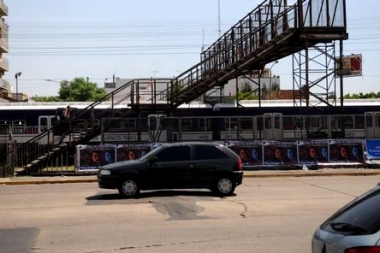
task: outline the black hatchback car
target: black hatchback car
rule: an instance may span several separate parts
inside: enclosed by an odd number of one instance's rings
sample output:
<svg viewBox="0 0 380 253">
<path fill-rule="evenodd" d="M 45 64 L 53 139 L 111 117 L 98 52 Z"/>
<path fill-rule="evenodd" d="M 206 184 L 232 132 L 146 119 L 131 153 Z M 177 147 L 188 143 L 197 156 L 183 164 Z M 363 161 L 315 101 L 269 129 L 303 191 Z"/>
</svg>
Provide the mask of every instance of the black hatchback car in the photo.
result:
<svg viewBox="0 0 380 253">
<path fill-rule="evenodd" d="M 139 159 L 119 162 L 103 166 L 98 172 L 97 178 L 99 187 L 109 189 L 118 189 L 120 194 L 126 197 L 137 197 L 141 190 L 173 189 L 195 189 L 206 188 L 211 190 L 220 196 L 232 195 L 236 186 L 241 184 L 243 179 L 242 161 L 239 156 L 226 146 L 218 143 L 198 142 L 180 142 L 178 143 L 164 144 L 154 149 Z"/>
</svg>

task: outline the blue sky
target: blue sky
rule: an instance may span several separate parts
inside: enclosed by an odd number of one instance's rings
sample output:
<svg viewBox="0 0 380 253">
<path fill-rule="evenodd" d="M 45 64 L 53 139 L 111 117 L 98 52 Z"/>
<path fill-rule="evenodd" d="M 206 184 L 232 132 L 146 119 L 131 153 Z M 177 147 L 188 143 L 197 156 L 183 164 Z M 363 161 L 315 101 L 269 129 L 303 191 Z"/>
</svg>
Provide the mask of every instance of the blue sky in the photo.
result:
<svg viewBox="0 0 380 253">
<path fill-rule="evenodd" d="M 18 90 L 29 95 L 50 96 L 57 95 L 59 84 L 45 81 L 45 79 L 60 81 L 64 79 L 70 80 L 76 77 L 85 77 L 103 87 L 105 80 L 112 80 L 113 75 L 123 78 L 160 77 L 170 77 L 175 76 L 198 63 L 202 45 L 210 45 L 219 38 L 219 17 L 221 22 L 222 34 L 263 1 L 249 0 L 220 0 L 220 17 L 218 14 L 218 0 L 145 0 L 133 1 L 111 0 L 67 0 L 63 1 L 41 0 L 3 0 L 9 9 L 9 16 L 4 18 L 10 27 L 9 36 L 10 53 L 4 55 L 10 60 L 10 71 L 3 77 L 12 84 L 15 84 L 15 73 L 21 71 Z M 349 40 L 344 42 L 344 54 L 363 54 L 363 76 L 344 79 L 344 94 L 355 93 L 380 92 L 380 69 L 379 65 L 380 55 L 380 1 L 376 0 L 355 1 L 347 0 L 347 8 Z M 281 76 L 281 89 L 292 89 L 292 71 L 290 58 L 285 58 L 272 67 L 273 74 Z"/>
</svg>

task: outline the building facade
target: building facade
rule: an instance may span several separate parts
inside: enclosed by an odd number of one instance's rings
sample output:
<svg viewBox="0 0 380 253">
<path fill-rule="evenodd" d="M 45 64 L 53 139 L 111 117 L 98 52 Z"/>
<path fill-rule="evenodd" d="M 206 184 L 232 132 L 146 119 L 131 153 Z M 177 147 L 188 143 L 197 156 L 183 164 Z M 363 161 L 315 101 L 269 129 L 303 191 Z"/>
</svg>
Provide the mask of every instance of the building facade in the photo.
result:
<svg viewBox="0 0 380 253">
<path fill-rule="evenodd" d="M 228 98 L 235 100 L 237 93 L 248 86 L 254 96 L 259 96 L 259 83 L 262 91 L 261 95 L 263 99 L 275 99 L 274 95 L 280 88 L 280 76 L 272 75 L 270 69 L 264 69 L 260 76 L 254 73 L 246 76 L 241 76 L 235 79 L 230 80 L 225 84 L 223 85 L 223 89 L 216 87 L 210 90 L 195 100 L 199 101 L 210 100 L 215 101 L 221 99 Z M 139 79 L 138 91 L 139 101 L 142 102 L 150 101 L 154 90 L 156 94 L 167 89 L 167 85 L 171 83 L 171 78 L 155 78 L 157 79 L 149 78 L 144 79 L 142 78 Z M 107 93 L 108 94 L 135 79 L 114 77 L 112 82 L 106 82 L 104 87 Z M 123 99 L 130 101 L 129 97 L 131 93 L 130 87 L 128 87 L 114 95 L 115 102 Z M 136 94 L 136 86 L 135 88 L 135 96 Z"/>
<path fill-rule="evenodd" d="M 12 96 L 11 91 L 11 85 L 7 81 L 3 79 L 5 72 L 9 71 L 9 62 L 5 55 L 9 50 L 8 40 L 9 28 L 8 24 L 5 22 L 5 18 L 8 14 L 8 8 L 4 2 L 3 0 L 0 0 L 0 100 L 8 100 L 9 97 Z"/>
</svg>

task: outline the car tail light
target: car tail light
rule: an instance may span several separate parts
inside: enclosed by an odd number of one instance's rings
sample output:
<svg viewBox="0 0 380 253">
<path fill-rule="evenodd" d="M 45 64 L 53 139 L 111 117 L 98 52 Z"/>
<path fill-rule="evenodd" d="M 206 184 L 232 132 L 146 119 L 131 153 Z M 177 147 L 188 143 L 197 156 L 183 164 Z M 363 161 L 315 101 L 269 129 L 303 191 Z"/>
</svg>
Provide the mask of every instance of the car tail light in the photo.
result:
<svg viewBox="0 0 380 253">
<path fill-rule="evenodd" d="M 380 247 L 378 246 L 372 246 L 370 247 L 358 247 L 352 248 L 345 250 L 345 252 L 343 253 L 380 253 Z"/>
<path fill-rule="evenodd" d="M 243 166 L 241 158 L 239 156 L 238 161 L 238 169 L 240 172 L 243 168 Z"/>
</svg>

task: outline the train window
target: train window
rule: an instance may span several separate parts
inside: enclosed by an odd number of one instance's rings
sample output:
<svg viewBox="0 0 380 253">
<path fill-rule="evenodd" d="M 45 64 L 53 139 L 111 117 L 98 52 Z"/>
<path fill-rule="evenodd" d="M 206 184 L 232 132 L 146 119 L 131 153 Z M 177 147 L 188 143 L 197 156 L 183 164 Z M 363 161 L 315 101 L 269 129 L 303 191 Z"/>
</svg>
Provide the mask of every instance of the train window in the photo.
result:
<svg viewBox="0 0 380 253">
<path fill-rule="evenodd" d="M 121 131 L 123 128 L 123 119 L 113 118 L 115 119 L 107 119 L 108 130 L 111 131 Z"/>
<path fill-rule="evenodd" d="M 43 117 L 41 117 L 39 123 L 40 126 L 48 126 L 48 123 L 47 118 Z"/>
<path fill-rule="evenodd" d="M 90 127 L 94 126 L 99 126 L 100 124 L 100 123 L 99 119 L 89 119 L 88 122 L 88 127 L 92 128 Z"/>
<path fill-rule="evenodd" d="M 311 117 L 307 120 L 309 120 L 309 127 L 314 128 L 320 128 L 326 126 L 327 126 L 327 117 L 323 117 L 319 116 L 317 117 Z"/>
<path fill-rule="evenodd" d="M 344 124 L 345 129 L 353 129 L 354 127 L 354 118 L 351 116 L 339 117 L 341 116 L 331 117 L 331 125 L 332 129 L 338 130 L 341 129 L 343 120 Z"/>
<path fill-rule="evenodd" d="M 372 124 L 372 115 L 371 114 L 367 114 L 366 117 L 366 127 L 373 127 Z"/>
<path fill-rule="evenodd" d="M 304 121 L 302 117 L 294 117 L 293 120 L 293 124 L 295 129 L 303 129 L 304 127 Z"/>
<path fill-rule="evenodd" d="M 355 121 L 354 119 L 355 124 L 355 128 L 358 129 L 363 129 L 364 127 L 364 116 L 362 115 L 358 116 L 355 116 Z"/>
<path fill-rule="evenodd" d="M 318 128 L 320 127 L 320 123 L 318 118 L 313 118 L 313 117 L 309 119 L 309 126 L 313 128 Z"/>
<path fill-rule="evenodd" d="M 252 130 L 253 128 L 253 122 L 252 118 L 240 118 L 239 121 L 241 130 Z"/>
<path fill-rule="evenodd" d="M 125 119 L 124 125 L 124 129 L 127 130 L 136 130 L 136 119 Z"/>
<path fill-rule="evenodd" d="M 164 116 L 160 115 L 149 115 L 148 118 L 149 130 L 152 131 L 156 131 L 160 129 L 161 130 L 166 129 L 166 124 L 165 120 L 166 120 Z"/>
<path fill-rule="evenodd" d="M 162 130 L 165 130 L 167 125 L 166 121 L 168 120 L 163 116 L 160 116 L 159 118 L 160 122 L 160 126 L 158 127 Z"/>
<path fill-rule="evenodd" d="M 167 123 L 170 127 L 170 130 L 173 131 L 178 131 L 179 121 L 179 119 L 177 118 L 167 118 Z"/>
<path fill-rule="evenodd" d="M 238 127 L 238 118 L 226 118 L 225 121 L 225 129 L 228 130 L 236 130 Z"/>
<path fill-rule="evenodd" d="M 374 114 L 376 115 L 376 127 L 380 127 L 380 115 L 378 113 Z"/>
<path fill-rule="evenodd" d="M 344 123 L 345 129 L 354 129 L 354 118 L 351 116 L 347 116 L 345 117 L 344 118 Z"/>
<path fill-rule="evenodd" d="M 341 127 L 341 122 L 339 118 L 336 118 L 332 117 L 331 120 L 331 129 L 334 130 L 339 130 Z"/>
<path fill-rule="evenodd" d="M 257 130 L 259 131 L 263 130 L 263 117 L 259 116 L 257 118 Z"/>
<path fill-rule="evenodd" d="M 13 122 L 12 120 L 12 125 L 15 126 L 25 126 L 26 124 L 25 120 L 14 120 Z"/>
<path fill-rule="evenodd" d="M 265 118 L 265 129 L 271 129 L 272 127 L 272 119 L 271 115 L 266 115 Z"/>
<path fill-rule="evenodd" d="M 280 129 L 280 116 L 279 115 L 275 115 L 274 120 L 274 125 L 275 129 Z"/>
<path fill-rule="evenodd" d="M 157 117 L 155 116 L 150 116 L 148 122 L 149 126 L 149 130 L 153 131 L 157 130 Z"/>
<path fill-rule="evenodd" d="M 192 119 L 190 118 L 182 118 L 181 121 L 181 129 L 185 131 L 188 130 L 192 130 Z"/>
<path fill-rule="evenodd" d="M 289 116 L 282 116 L 283 127 L 282 125 L 283 130 L 292 130 L 296 129 L 294 119 L 296 118 Z"/>
<path fill-rule="evenodd" d="M 205 131 L 209 131 L 210 129 L 210 119 L 206 118 L 201 118 L 198 120 L 198 124 L 199 130 Z"/>
<path fill-rule="evenodd" d="M 10 121 L 6 120 L 0 120 L 0 125 L 3 126 L 9 126 L 10 125 Z"/>
</svg>

